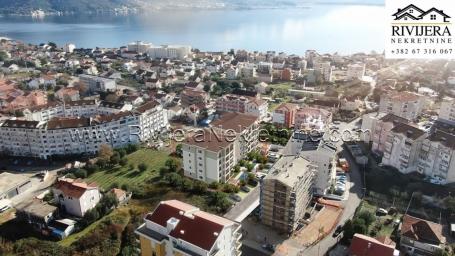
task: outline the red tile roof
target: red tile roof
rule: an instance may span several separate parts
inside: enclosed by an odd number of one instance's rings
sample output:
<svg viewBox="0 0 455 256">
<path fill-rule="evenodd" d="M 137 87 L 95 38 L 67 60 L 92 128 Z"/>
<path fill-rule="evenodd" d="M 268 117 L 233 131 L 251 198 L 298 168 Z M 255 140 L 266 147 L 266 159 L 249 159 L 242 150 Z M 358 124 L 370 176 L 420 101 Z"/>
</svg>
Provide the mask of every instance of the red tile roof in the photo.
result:
<svg viewBox="0 0 455 256">
<path fill-rule="evenodd" d="M 72 197 L 75 198 L 79 198 L 89 189 L 93 189 L 97 188 L 96 184 L 94 183 L 88 184 L 84 182 L 78 181 L 80 180 L 66 179 L 59 179 L 55 185 L 55 188 L 61 191 L 66 196 Z"/>
<path fill-rule="evenodd" d="M 200 211 L 199 209 L 188 204 L 175 200 L 161 202 L 155 210 L 146 216 L 146 220 L 151 221 L 163 227 L 167 227 L 167 221 L 172 218 L 177 219 L 178 222 L 175 228 L 171 231 L 169 235 L 175 238 L 183 240 L 207 251 L 210 251 L 224 227 L 234 224 L 234 222 L 228 220 L 211 214 Z"/>
<path fill-rule="evenodd" d="M 352 240 L 349 250 L 350 255 L 355 256 L 361 256 L 365 255 L 372 256 L 394 256 L 395 246 L 382 243 L 374 238 L 370 237 L 360 234 L 355 234 Z"/>
<path fill-rule="evenodd" d="M 444 243 L 446 239 L 445 238 L 442 233 L 442 225 L 429 221 L 414 217 L 406 214 L 403 218 L 403 222 L 401 228 L 401 235 L 420 242 L 427 243 L 437 244 Z"/>
</svg>

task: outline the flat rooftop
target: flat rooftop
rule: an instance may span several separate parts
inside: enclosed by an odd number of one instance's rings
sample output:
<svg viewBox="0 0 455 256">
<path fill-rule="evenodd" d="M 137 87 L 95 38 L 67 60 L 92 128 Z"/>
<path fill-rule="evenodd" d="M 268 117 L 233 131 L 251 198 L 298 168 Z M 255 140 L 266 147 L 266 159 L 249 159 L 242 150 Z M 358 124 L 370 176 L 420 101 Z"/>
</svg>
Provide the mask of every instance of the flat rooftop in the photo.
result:
<svg viewBox="0 0 455 256">
<path fill-rule="evenodd" d="M 1 173 L 0 174 L 0 194 L 4 193 L 27 182 L 31 179 L 27 176 L 22 174 L 16 174 L 5 172 Z"/>
<path fill-rule="evenodd" d="M 274 165 L 265 179 L 274 179 L 279 181 L 284 184 L 289 185 L 287 186 L 293 187 L 296 182 L 310 174 L 309 172 L 313 171 L 313 165 L 311 165 L 310 161 L 301 155 L 295 156 L 284 156 L 277 161 Z"/>
</svg>

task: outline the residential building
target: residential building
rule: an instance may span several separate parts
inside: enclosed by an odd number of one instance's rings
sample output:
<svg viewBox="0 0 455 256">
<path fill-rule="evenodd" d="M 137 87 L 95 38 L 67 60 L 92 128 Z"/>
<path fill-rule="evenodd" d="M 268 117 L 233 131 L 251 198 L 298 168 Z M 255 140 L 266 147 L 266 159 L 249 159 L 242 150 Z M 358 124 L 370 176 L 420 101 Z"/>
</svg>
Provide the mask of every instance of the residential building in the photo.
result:
<svg viewBox="0 0 455 256">
<path fill-rule="evenodd" d="M 223 112 L 234 112 L 247 114 L 252 115 L 259 117 L 262 121 L 267 115 L 268 105 L 267 101 L 261 99 L 257 97 L 253 97 L 241 95 L 233 94 L 227 94 L 220 97 L 216 99 L 216 110 Z"/>
<path fill-rule="evenodd" d="M 261 181 L 260 190 L 260 216 L 262 223 L 280 232 L 291 234 L 297 228 L 299 221 L 303 219 L 307 208 L 311 201 L 313 194 L 313 186 L 315 175 L 315 171 L 316 167 L 312 165 L 310 161 L 302 156 L 282 156 L 274 165 L 267 176 Z"/>
<path fill-rule="evenodd" d="M 379 105 L 379 112 L 390 113 L 408 120 L 414 120 L 421 114 L 424 104 L 424 98 L 420 95 L 414 93 L 406 92 L 391 92 L 382 94 Z"/>
<path fill-rule="evenodd" d="M 373 133 L 375 130 L 380 119 L 386 115 L 388 115 L 386 113 L 382 113 L 374 112 L 375 113 L 370 113 L 362 115 L 362 123 L 361 128 L 362 134 L 360 134 L 360 139 L 367 143 L 372 142 L 373 138 Z"/>
<path fill-rule="evenodd" d="M 80 99 L 80 97 L 79 90 L 75 88 L 71 87 L 67 87 L 59 90 L 55 93 L 55 96 L 61 101 L 79 101 Z"/>
<path fill-rule="evenodd" d="M 442 101 L 441 106 L 439 112 L 439 120 L 450 124 L 455 125 L 455 100 L 452 98 L 446 98 Z"/>
<path fill-rule="evenodd" d="M 182 60 L 186 57 L 190 55 L 192 50 L 191 46 L 181 45 L 163 45 L 161 46 L 151 46 L 148 50 L 148 55 L 153 59 L 160 59 L 164 58 L 171 59 L 177 59 Z"/>
<path fill-rule="evenodd" d="M 290 128 L 294 126 L 295 119 L 295 115 L 299 107 L 298 105 L 291 103 L 283 103 L 275 109 L 272 115 L 272 122 L 276 125 L 283 127 Z"/>
<path fill-rule="evenodd" d="M 376 125 L 373 127 L 372 136 L 372 151 L 378 155 L 382 155 L 385 150 L 385 143 L 391 130 L 398 124 L 403 123 L 407 123 L 409 122 L 405 119 L 392 114 L 388 114 L 376 121 Z"/>
<path fill-rule="evenodd" d="M 347 79 L 350 80 L 362 80 L 365 74 L 365 64 L 363 63 L 354 63 L 356 64 L 351 64 L 347 66 Z"/>
<path fill-rule="evenodd" d="M 351 242 L 349 249 L 349 256 L 397 256 L 401 255 L 399 251 L 395 249 L 395 243 L 389 238 L 373 238 L 365 235 L 359 234 L 355 234 Z"/>
<path fill-rule="evenodd" d="M 115 91 L 117 89 L 116 82 L 114 79 L 105 78 L 97 76 L 91 75 L 83 74 L 79 76 L 80 81 L 88 86 L 90 91 L 93 92 L 101 91 L 104 92 L 110 91 L 111 92 Z"/>
<path fill-rule="evenodd" d="M 19 204 L 16 208 L 16 217 L 21 220 L 24 221 L 30 225 L 36 230 L 40 231 L 45 228 L 47 228 L 49 223 L 57 217 L 58 211 L 57 207 L 47 204 L 49 203 L 42 202 L 38 200 L 32 200 L 32 201 Z"/>
<path fill-rule="evenodd" d="M 253 78 L 257 76 L 257 68 L 255 64 L 251 63 L 243 63 L 239 69 L 239 77 L 243 78 L 244 79 Z"/>
<path fill-rule="evenodd" d="M 326 61 L 319 61 L 315 60 L 313 63 L 313 68 L 314 70 L 319 72 L 321 75 L 324 81 L 329 82 L 333 81 L 332 80 L 332 67 L 330 62 Z"/>
<path fill-rule="evenodd" d="M 149 43 L 145 43 L 141 41 L 136 41 L 138 42 L 133 42 L 129 43 L 127 47 L 128 51 L 135 52 L 139 54 L 142 54 L 147 53 L 152 46 L 153 45 Z"/>
<path fill-rule="evenodd" d="M 385 141 L 385 145 L 382 160 L 382 164 L 388 166 L 392 166 L 398 169 L 400 172 L 405 174 L 417 171 L 417 166 L 419 153 L 422 143 L 426 136 L 426 133 L 416 127 L 403 123 L 399 123 L 392 128 Z"/>
<path fill-rule="evenodd" d="M 6 172 L 2 172 L 1 174 L 0 172 L 0 200 L 5 199 L 10 199 L 14 197 L 23 193 L 32 187 L 32 184 L 30 179 L 31 178 L 26 175 L 20 174 L 14 174 Z"/>
<path fill-rule="evenodd" d="M 230 112 L 228 113 L 224 113 L 219 119 L 215 120 L 211 123 L 212 128 L 221 132 L 228 136 L 235 135 L 234 148 L 235 158 L 236 162 L 245 157 L 250 152 L 258 148 L 259 140 L 259 119 L 255 116 Z"/>
<path fill-rule="evenodd" d="M 0 151 L 7 155 L 33 157 L 45 159 L 55 155 L 93 155 L 97 153 L 100 145 L 107 144 L 114 148 L 122 147 L 131 144 L 135 144 L 148 141 L 150 137 L 168 128 L 167 114 L 157 102 L 151 101 L 131 111 L 121 111 L 113 113 L 105 113 L 110 110 L 115 109 L 113 105 L 107 108 L 107 102 L 100 108 L 96 107 L 92 115 L 85 117 L 84 112 L 74 110 L 72 116 L 66 117 L 59 112 L 55 112 L 45 117 L 39 116 L 44 120 L 48 117 L 48 121 L 5 120 L 0 123 Z"/>
<path fill-rule="evenodd" d="M 205 212 L 191 205 L 175 200 L 163 201 L 150 213 L 144 218 L 145 223 L 140 226 L 135 232 L 139 237 L 142 256 L 155 256 L 190 255 L 213 256 L 235 256 L 240 255 L 241 239 L 240 224 L 224 218 Z"/>
<path fill-rule="evenodd" d="M 235 67 L 229 67 L 226 71 L 226 79 L 230 80 L 234 80 L 238 78 L 239 73 L 239 69 Z"/>
<path fill-rule="evenodd" d="M 63 178 L 58 180 L 53 189 L 54 199 L 60 206 L 63 211 L 69 214 L 79 217 L 83 217 L 88 210 L 93 209 L 97 205 L 101 198 L 101 194 L 98 188 L 95 184 L 88 184 L 79 180 L 67 179 Z"/>
<path fill-rule="evenodd" d="M 314 181 L 313 190 L 315 194 L 321 195 L 325 195 L 333 184 L 335 180 L 336 176 L 337 149 L 337 147 L 332 143 L 327 141 L 321 140 L 319 144 L 316 149 L 312 149 L 303 147 L 301 154 L 311 161 L 312 164 L 317 167 L 316 170 L 316 176 Z"/>
<path fill-rule="evenodd" d="M 441 224 L 436 223 L 426 220 L 425 220 L 405 214 L 403 220 L 400 226 L 399 231 L 401 235 L 400 242 L 400 247 L 405 254 L 416 255 L 437 255 L 438 252 L 443 249 L 446 239 L 443 234 L 443 228 Z"/>
<path fill-rule="evenodd" d="M 184 107 L 188 107 L 192 105 L 203 106 L 205 107 L 209 99 L 209 96 L 205 91 L 191 88 L 185 88 L 180 95 L 181 101 L 181 105 Z"/>
<path fill-rule="evenodd" d="M 76 47 L 75 44 L 69 43 L 67 43 L 63 48 L 63 50 L 67 53 L 73 53 Z"/>
<path fill-rule="evenodd" d="M 195 179 L 203 181 L 207 183 L 218 182 L 226 182 L 231 178 L 233 169 L 237 161 L 234 150 L 234 141 L 226 137 L 220 132 L 216 132 L 210 129 L 206 129 L 194 134 L 190 134 L 182 144 L 183 166 L 185 176 Z"/>
<path fill-rule="evenodd" d="M 295 112 L 294 123 L 294 127 L 297 129 L 322 131 L 327 128 L 328 124 L 332 123 L 332 113 L 324 109 L 308 107 L 304 107 L 299 109 Z"/>
<path fill-rule="evenodd" d="M 422 143 L 419 154 L 418 165 L 418 172 L 428 177 L 432 177 L 440 180 L 442 184 L 452 183 L 455 182 L 455 135 L 441 130 L 436 130 L 429 135 Z"/>
</svg>

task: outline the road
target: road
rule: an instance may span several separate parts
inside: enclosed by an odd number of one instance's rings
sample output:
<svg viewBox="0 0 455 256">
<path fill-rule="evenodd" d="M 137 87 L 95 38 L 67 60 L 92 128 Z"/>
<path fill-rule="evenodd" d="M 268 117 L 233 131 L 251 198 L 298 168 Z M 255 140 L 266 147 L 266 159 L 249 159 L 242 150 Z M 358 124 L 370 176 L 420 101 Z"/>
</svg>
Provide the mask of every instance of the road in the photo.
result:
<svg viewBox="0 0 455 256">
<path fill-rule="evenodd" d="M 344 210 L 339 222 L 339 225 L 343 225 L 347 220 L 352 218 L 354 214 L 356 209 L 360 204 L 363 193 L 363 177 L 361 171 L 350 154 L 347 150 L 343 150 L 343 142 L 339 141 L 337 144 L 338 150 L 343 152 L 343 157 L 348 161 L 350 166 L 349 179 L 350 183 L 349 196 L 347 200 L 343 202 Z M 302 255 L 309 256 L 316 256 L 323 255 L 332 247 L 338 242 L 339 237 L 334 238 L 331 234 L 327 236 L 314 246 L 304 249 Z M 339 126 L 339 131 L 341 132 L 345 130 L 351 130 L 356 127 L 356 123 L 360 120 L 358 118 L 349 123 L 341 123 Z"/>
</svg>

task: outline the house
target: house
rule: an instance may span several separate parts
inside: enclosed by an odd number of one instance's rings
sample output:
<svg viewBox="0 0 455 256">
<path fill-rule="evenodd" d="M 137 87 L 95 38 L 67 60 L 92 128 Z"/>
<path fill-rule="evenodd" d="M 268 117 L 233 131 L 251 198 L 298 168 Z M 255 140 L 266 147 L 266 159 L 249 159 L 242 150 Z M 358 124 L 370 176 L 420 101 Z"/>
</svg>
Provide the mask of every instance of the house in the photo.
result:
<svg viewBox="0 0 455 256">
<path fill-rule="evenodd" d="M 64 178 L 58 180 L 53 189 L 54 199 L 61 207 L 61 209 L 70 214 L 79 217 L 83 217 L 86 212 L 91 209 L 95 207 L 101 198 L 101 194 L 98 188 L 95 184 L 88 184 L 79 180 L 76 180 Z"/>
<path fill-rule="evenodd" d="M 125 191 L 121 189 L 115 188 L 114 188 L 109 191 L 118 199 L 119 205 L 123 205 L 128 203 L 129 199 L 130 199 L 132 194 Z"/>
<path fill-rule="evenodd" d="M 441 224 L 436 223 L 426 220 L 411 216 L 406 214 L 403 218 L 403 221 L 399 228 L 401 237 L 400 240 L 400 247 L 403 252 L 408 254 L 415 255 L 436 255 L 439 251 L 443 249 L 446 239 L 443 234 L 443 228 Z"/>
<path fill-rule="evenodd" d="M 442 11 L 444 10 L 439 10 L 434 7 L 423 13 L 419 16 L 419 20 L 421 20 L 425 22 L 434 22 L 432 23 L 439 22 L 450 22 L 447 20 L 451 17 L 449 16 Z"/>
<path fill-rule="evenodd" d="M 398 256 L 400 255 L 399 251 L 395 249 L 395 243 L 391 241 L 387 243 L 380 241 L 380 239 L 370 237 L 365 235 L 359 234 L 355 234 L 351 242 L 349 249 L 349 256 L 366 256 L 364 255 L 373 256 Z M 389 239 L 383 239 L 386 240 L 391 240 Z"/>
<path fill-rule="evenodd" d="M 144 218 L 144 223 L 136 229 L 135 233 L 139 236 L 141 255 L 146 256 L 196 255 L 205 256 L 214 255 L 233 256 L 237 256 L 241 255 L 240 247 L 242 235 L 240 231 L 241 226 L 239 223 L 205 212 L 191 205 L 175 200 L 163 201 L 150 213 Z"/>
<path fill-rule="evenodd" d="M 297 111 L 299 107 L 298 105 L 290 103 L 283 103 L 275 109 L 272 115 L 272 122 L 276 125 L 284 127 L 289 128 L 294 126 L 295 114 Z"/>
<path fill-rule="evenodd" d="M 326 110 L 318 108 L 304 107 L 299 109 L 295 112 L 294 123 L 294 127 L 297 129 L 315 130 L 320 131 L 324 130 L 332 121 L 332 113 Z"/>
<path fill-rule="evenodd" d="M 41 230 L 48 227 L 48 224 L 56 218 L 58 214 L 58 208 L 54 206 L 50 205 L 45 202 L 42 202 L 38 200 L 32 200 L 34 201 L 22 203 L 16 206 L 16 217 L 21 220 L 31 225 L 35 230 Z"/>
<path fill-rule="evenodd" d="M 55 94 L 58 99 L 62 101 L 79 101 L 80 99 L 80 97 L 79 90 L 73 87 L 65 87 L 67 88 L 63 88 L 56 92 Z"/>
</svg>

